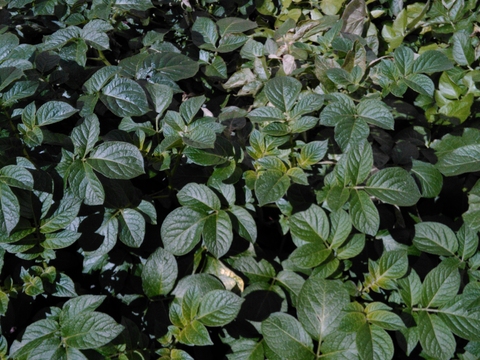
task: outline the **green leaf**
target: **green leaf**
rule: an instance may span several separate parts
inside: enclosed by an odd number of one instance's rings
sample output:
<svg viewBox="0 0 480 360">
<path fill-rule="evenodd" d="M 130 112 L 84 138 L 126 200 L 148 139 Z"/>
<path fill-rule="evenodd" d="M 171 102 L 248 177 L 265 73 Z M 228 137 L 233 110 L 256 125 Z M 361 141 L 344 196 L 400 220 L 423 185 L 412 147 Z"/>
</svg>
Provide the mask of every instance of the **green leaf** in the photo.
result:
<svg viewBox="0 0 480 360">
<path fill-rule="evenodd" d="M 392 340 L 386 331 L 376 325 L 365 323 L 357 332 L 356 341 L 358 352 L 360 356 L 360 359 L 366 359 L 383 360 L 392 359 L 394 355 L 394 348 Z"/>
<path fill-rule="evenodd" d="M 302 87 L 301 83 L 297 80 L 291 77 L 275 77 L 267 82 L 265 85 L 265 94 L 270 102 L 277 108 L 283 112 L 290 111 L 295 103 L 300 93 Z"/>
<path fill-rule="evenodd" d="M 29 278 L 28 280 L 24 280 L 23 289 L 26 295 L 31 296 L 33 297 L 41 294 L 45 291 L 43 286 L 43 282 L 41 278 L 38 276 L 30 277 L 28 274 Z"/>
<path fill-rule="evenodd" d="M 149 298 L 152 298 L 161 295 L 167 295 L 173 288 L 178 275 L 178 266 L 175 257 L 167 251 L 159 247 L 159 248 L 148 257 L 147 261 L 143 267 L 141 275 L 142 281 L 142 286 L 145 293 Z"/>
<path fill-rule="evenodd" d="M 452 52 L 453 58 L 459 65 L 464 66 L 470 66 L 475 60 L 475 52 L 470 39 L 470 35 L 465 31 L 459 31 L 454 33 L 451 39 L 453 43 Z"/>
<path fill-rule="evenodd" d="M 27 228 L 25 229 L 20 229 L 16 231 L 9 235 L 5 233 L 0 235 L 0 242 L 5 244 L 12 243 L 16 242 L 25 238 L 36 231 L 36 228 Z"/>
<path fill-rule="evenodd" d="M 197 320 L 194 320 L 185 327 L 180 333 L 177 338 L 179 342 L 188 345 L 196 345 L 200 346 L 213 345 L 213 343 L 205 326 Z"/>
<path fill-rule="evenodd" d="M 240 47 L 245 44 L 249 37 L 243 34 L 225 34 L 220 40 L 217 48 L 215 49 L 220 53 L 229 53 Z"/>
<path fill-rule="evenodd" d="M 277 108 L 269 106 L 260 107 L 250 112 L 247 116 L 250 120 L 254 122 L 275 121 L 285 121 L 285 116 L 282 111 Z"/>
<path fill-rule="evenodd" d="M 289 259 L 298 267 L 302 269 L 309 269 L 313 268 L 317 266 L 323 262 L 331 255 L 332 251 L 331 249 L 327 249 L 323 243 L 308 243 L 297 248 L 290 254 Z"/>
<path fill-rule="evenodd" d="M 298 166 L 308 169 L 312 165 L 317 163 L 324 158 L 328 148 L 328 141 L 327 140 L 323 141 L 312 141 L 304 145 L 301 150 L 298 160 Z"/>
<path fill-rule="evenodd" d="M 443 360 L 447 360 L 453 357 L 456 347 L 456 342 L 452 333 L 441 319 L 435 314 L 431 314 L 426 311 L 420 311 L 418 318 L 418 322 L 419 338 L 424 352 L 435 359 Z"/>
<path fill-rule="evenodd" d="M 59 324 L 55 321 L 51 319 L 42 319 L 31 324 L 27 326 L 26 330 L 22 336 L 22 341 L 19 343 L 13 344 L 10 350 L 10 357 L 17 359 L 27 359 L 30 352 L 36 348 L 41 344 L 49 340 L 49 339 L 56 338 L 55 334 L 59 331 Z"/>
<path fill-rule="evenodd" d="M 293 316 L 283 313 L 276 312 L 272 314 L 265 320 L 261 323 L 261 330 L 267 345 L 281 358 L 294 358 L 300 360 L 305 360 L 314 359 L 313 347 L 312 340 L 299 322 Z"/>
<path fill-rule="evenodd" d="M 222 37 L 226 34 L 233 33 L 241 33 L 255 28 L 258 26 L 256 22 L 240 18 L 231 17 L 227 17 L 221 19 L 217 21 L 217 25 L 219 30 L 219 32 Z"/>
<path fill-rule="evenodd" d="M 172 90 L 169 86 L 160 84 L 152 83 L 148 82 L 145 86 L 149 94 L 153 101 L 155 112 L 160 115 L 168 108 L 173 98 L 173 94 Z"/>
<path fill-rule="evenodd" d="M 357 302 L 352 302 L 347 305 L 344 309 L 345 314 L 341 319 L 339 325 L 339 333 L 354 333 L 358 331 L 363 325 L 367 323 L 366 318 L 365 310 L 364 306 Z"/>
<path fill-rule="evenodd" d="M 189 355 L 186 351 L 177 349 L 172 349 L 170 353 L 171 359 L 174 360 L 194 360 L 194 358 Z"/>
<path fill-rule="evenodd" d="M 140 85 L 136 82 L 130 79 L 124 78 L 117 78 L 109 82 L 102 90 L 100 98 L 101 100 L 109 110 L 117 116 L 121 117 L 140 116 L 148 112 L 149 110 L 146 94 Z"/>
<path fill-rule="evenodd" d="M 469 208 L 462 216 L 465 224 L 473 230 L 477 230 L 480 229 L 480 181 L 477 182 L 470 191 L 468 197 Z"/>
<path fill-rule="evenodd" d="M 337 259 L 347 259 L 352 258 L 356 256 L 362 252 L 365 246 L 365 234 L 354 234 L 347 242 L 337 249 Z"/>
<path fill-rule="evenodd" d="M 434 96 L 435 86 L 432 80 L 428 76 L 421 74 L 416 73 L 409 75 L 405 78 L 403 80 L 408 87 L 421 94 L 432 97 Z"/>
<path fill-rule="evenodd" d="M 34 95 L 39 85 L 38 81 L 16 81 L 10 88 L 8 91 L 3 93 L 2 100 L 5 107 L 11 106 L 17 102 L 17 101 L 28 97 Z"/>
<path fill-rule="evenodd" d="M 283 288 L 287 290 L 292 299 L 292 302 L 296 308 L 298 305 L 298 297 L 302 287 L 305 281 L 302 276 L 292 271 L 288 270 L 282 270 L 277 274 L 275 278 Z"/>
<path fill-rule="evenodd" d="M 327 204 L 329 208 L 333 211 L 339 210 L 343 207 L 350 197 L 350 189 L 344 187 L 344 186 L 335 184 L 328 189 L 328 193 L 326 199 Z"/>
<path fill-rule="evenodd" d="M 92 167 L 86 162 L 79 160 L 75 160 L 69 169 L 68 181 L 72 191 L 79 199 L 83 199 L 86 205 L 102 205 L 105 200 L 105 193 L 102 185 L 96 174 L 94 172 Z"/>
<path fill-rule="evenodd" d="M 473 104 L 474 98 L 474 94 L 470 93 L 457 100 L 451 101 L 446 104 L 439 109 L 440 114 L 446 115 L 447 119 L 452 118 L 447 122 L 456 123 L 462 123 L 471 117 L 471 108 Z"/>
<path fill-rule="evenodd" d="M 354 83 L 354 82 L 353 78 L 351 74 L 345 70 L 341 68 L 329 68 L 331 69 L 327 69 L 326 75 L 331 81 L 338 85 L 347 86 Z"/>
<path fill-rule="evenodd" d="M 445 71 L 450 69 L 454 66 L 447 57 L 441 52 L 434 50 L 429 50 L 422 53 L 414 62 L 412 71 L 415 73 L 429 73 L 440 72 Z"/>
<path fill-rule="evenodd" d="M 215 290 L 223 290 L 224 286 L 221 281 L 217 278 L 209 274 L 203 273 L 201 274 L 188 275 L 179 280 L 177 285 L 172 292 L 172 296 L 173 295 L 180 299 L 184 297 L 187 291 L 192 287 L 196 287 L 195 292 L 197 295 L 201 297 L 210 291 Z"/>
<path fill-rule="evenodd" d="M 349 215 L 346 211 L 342 210 L 338 210 L 331 213 L 330 216 L 330 220 L 331 224 L 330 233 L 328 240 L 331 248 L 335 249 L 339 247 L 343 244 L 350 234 L 352 229 L 352 223 L 351 219 Z"/>
<path fill-rule="evenodd" d="M 418 327 L 417 326 L 413 326 L 411 327 L 405 328 L 400 330 L 398 334 L 397 340 L 402 348 L 409 357 L 413 351 L 417 346 L 419 341 Z M 405 339 L 400 340 L 401 338 L 402 337 Z"/>
<path fill-rule="evenodd" d="M 458 260 L 451 258 L 447 258 L 441 262 L 438 266 L 431 270 L 427 275 L 424 280 L 422 292 L 421 304 L 426 308 L 439 307 L 449 302 L 457 295 L 460 285 L 460 276 L 458 268 Z"/>
<path fill-rule="evenodd" d="M 434 198 L 439 195 L 443 185 L 443 178 L 440 172 L 432 164 L 412 159 L 412 167 L 411 171 L 416 177 L 419 181 L 421 187 L 422 197 L 429 198 Z"/>
<path fill-rule="evenodd" d="M 317 243 L 322 243 L 328 239 L 330 227 L 328 218 L 324 210 L 313 203 L 307 210 L 296 213 L 289 218 L 290 231 L 293 237 L 296 239 L 308 242 Z"/>
<path fill-rule="evenodd" d="M 227 340 L 225 339 L 221 340 L 224 342 L 230 341 L 228 343 L 230 346 L 233 353 L 227 355 L 228 360 L 265 360 L 264 351 L 264 341 L 257 341 L 240 337 L 239 339 L 232 338 Z"/>
<path fill-rule="evenodd" d="M 301 168 L 297 167 L 292 167 L 294 168 L 290 168 L 287 172 L 288 177 L 289 176 L 293 183 L 304 185 L 308 186 L 309 184 L 308 178 L 306 173 Z"/>
<path fill-rule="evenodd" d="M 480 335 L 478 331 L 480 327 L 480 310 L 478 307 L 470 310 L 464 295 L 460 295 L 453 300 L 452 302 L 441 308 L 438 314 L 439 318 L 443 321 L 454 334 L 462 338 L 472 341 L 480 341 Z"/>
<path fill-rule="evenodd" d="M 17 36 L 12 33 L 8 32 L 6 33 L 2 33 L 0 36 L 0 60 L 7 58 L 9 53 L 16 48 L 19 44 L 19 40 Z M 14 5 L 10 5 L 9 7 L 14 7 Z"/>
<path fill-rule="evenodd" d="M 217 326 L 223 326 L 233 321 L 239 313 L 241 306 L 244 300 L 237 295 L 229 291 L 223 290 L 214 290 L 209 292 L 202 298 L 196 319 L 206 326 L 216 327 Z"/>
<path fill-rule="evenodd" d="M 177 256 L 184 255 L 191 251 L 200 241 L 201 236 L 205 222 L 208 216 L 204 213 L 189 207 L 180 207 L 169 213 L 164 221 L 163 221 L 161 229 L 161 237 L 166 250 Z"/>
<path fill-rule="evenodd" d="M 455 136 L 448 134 L 441 139 L 434 142 L 431 147 L 435 149 L 438 161 L 435 165 L 440 172 L 446 176 L 460 175 L 460 174 L 478 171 L 480 170 L 480 147 L 479 143 L 480 139 L 480 133 L 479 129 L 465 128 L 462 137 Z"/>
<path fill-rule="evenodd" d="M 234 259 L 231 265 L 234 269 L 239 271 L 243 273 L 250 281 L 255 282 L 267 282 L 274 278 L 276 274 L 275 268 L 267 261 L 263 259 L 258 262 L 251 256 L 246 256 Z"/>
<path fill-rule="evenodd" d="M 99 138 L 100 132 L 100 124 L 97 116 L 93 114 L 92 115 L 86 116 L 82 124 L 74 128 L 72 132 L 71 137 L 73 143 L 75 147 L 75 153 L 83 157 L 91 151 L 94 147 Z"/>
<path fill-rule="evenodd" d="M 406 75 L 410 74 L 412 70 L 414 61 L 414 53 L 410 48 L 403 46 L 401 46 L 394 50 L 394 58 L 396 67 L 400 70 L 401 74 Z"/>
<path fill-rule="evenodd" d="M 193 77 L 198 71 L 199 67 L 197 62 L 191 59 L 187 56 L 176 52 L 162 52 L 160 53 L 156 53 L 153 55 L 151 57 L 152 66 L 157 73 L 163 75 L 167 76 L 170 80 L 177 81 Z"/>
<path fill-rule="evenodd" d="M 103 243 L 96 249 L 97 250 L 85 252 L 85 257 L 91 258 L 101 256 L 107 254 L 115 245 L 117 241 L 119 222 L 114 211 L 110 210 L 105 212 L 102 224 L 95 232 L 97 234 L 104 237 Z"/>
<path fill-rule="evenodd" d="M 335 140 L 343 151 L 347 151 L 347 150 L 356 146 L 367 138 L 370 132 L 368 124 L 361 118 L 345 118 L 335 126 Z"/>
<path fill-rule="evenodd" d="M 216 134 L 215 132 L 208 123 L 203 126 L 197 126 L 195 127 L 191 126 L 188 132 L 182 138 L 184 143 L 189 146 L 194 148 L 203 149 L 214 148 L 214 144 L 216 139 Z"/>
<path fill-rule="evenodd" d="M 55 292 L 51 295 L 58 297 L 66 297 L 70 298 L 73 297 L 77 297 L 78 295 L 75 290 L 75 285 L 71 278 L 63 273 L 60 273 L 60 278 L 55 284 Z"/>
<path fill-rule="evenodd" d="M 70 225 L 79 212 L 81 204 L 81 200 L 77 198 L 71 194 L 67 194 L 60 202 L 59 206 L 52 215 L 48 218 L 42 220 L 40 228 L 41 232 L 45 234 L 54 232 L 55 231 L 63 229 Z"/>
<path fill-rule="evenodd" d="M 112 179 L 130 179 L 138 176 L 144 173 L 144 165 L 142 155 L 137 147 L 129 143 L 118 141 L 103 142 L 91 152 L 87 162 L 91 167 L 105 176 Z"/>
<path fill-rule="evenodd" d="M 190 98 L 181 104 L 179 109 L 180 113 L 186 124 L 190 124 L 193 120 L 195 116 L 200 110 L 202 106 L 205 102 L 206 100 L 205 96 L 197 96 L 199 97 L 194 97 Z"/>
<path fill-rule="evenodd" d="M 233 221 L 233 228 L 237 231 L 240 236 L 249 241 L 253 243 L 257 240 L 257 227 L 255 221 L 250 213 L 244 208 L 239 206 L 233 205 L 228 211 L 234 215 L 236 221 Z"/>
<path fill-rule="evenodd" d="M 406 326 L 398 315 L 390 311 L 391 309 L 387 310 L 376 310 L 367 312 L 367 321 L 374 325 L 386 330 L 399 330 L 405 328 Z"/>
<path fill-rule="evenodd" d="M 189 183 L 182 188 L 177 194 L 178 201 L 181 205 L 188 206 L 197 210 L 202 211 L 216 210 L 220 210 L 221 206 L 220 200 L 216 194 L 206 185 L 193 183 Z"/>
<path fill-rule="evenodd" d="M 197 17 L 191 29 L 192 33 L 192 39 L 195 45 L 203 49 L 215 51 L 217 42 L 219 37 L 216 25 L 212 20 L 206 17 Z"/>
<path fill-rule="evenodd" d="M 142 214 L 138 211 L 134 209 L 128 208 L 120 210 L 119 222 L 120 228 L 119 235 L 119 239 L 126 245 L 134 248 L 138 248 L 142 243 L 144 239 L 145 235 L 145 219 Z"/>
<path fill-rule="evenodd" d="M 366 192 L 354 190 L 351 194 L 350 203 L 350 214 L 354 227 L 360 231 L 366 234 L 374 236 L 377 232 L 380 224 L 380 217 L 378 211 L 370 198 Z"/>
<path fill-rule="evenodd" d="M 259 205 L 260 206 L 277 201 L 283 197 L 287 191 L 290 185 L 290 180 L 288 176 L 281 171 L 277 170 L 268 170 L 261 173 L 255 183 L 255 192 Z"/>
<path fill-rule="evenodd" d="M 324 338 L 321 347 L 322 359 L 329 360 L 345 360 L 356 359 L 360 356 L 357 351 L 356 340 L 355 342 L 356 337 L 354 333 L 347 334 L 340 332 L 333 332 Z"/>
<path fill-rule="evenodd" d="M 347 185 L 351 184 L 355 186 L 363 183 L 370 173 L 373 166 L 373 154 L 371 145 L 366 141 L 361 141 L 354 147 L 350 147 L 342 156 L 335 167 L 334 171 L 337 179 L 340 184 Z"/>
<path fill-rule="evenodd" d="M 29 104 L 23 109 L 21 117 L 22 121 L 25 126 L 30 129 L 34 128 L 36 123 L 36 107 L 34 102 L 33 102 Z"/>
<path fill-rule="evenodd" d="M 227 79 L 228 78 L 227 71 L 227 66 L 225 62 L 221 57 L 217 55 L 212 62 L 212 63 L 206 66 L 204 71 L 206 76 L 213 78 Z"/>
<path fill-rule="evenodd" d="M 106 66 L 101 68 L 97 71 L 86 81 L 85 80 L 84 86 L 89 94 L 93 94 L 99 92 L 110 80 L 113 77 L 118 73 L 120 69 L 115 66 Z"/>
<path fill-rule="evenodd" d="M 383 278 L 392 279 L 398 279 L 404 276 L 408 270 L 408 260 L 406 251 L 400 250 L 392 250 L 390 251 L 385 251 L 382 255 L 378 262 L 378 275 Z M 379 277 L 377 277 L 377 282 L 379 282 Z"/>
<path fill-rule="evenodd" d="M 38 126 L 42 126 L 49 125 L 63 120 L 71 116 L 78 111 L 70 105 L 64 102 L 58 101 L 49 101 L 41 106 L 38 110 L 36 114 Z"/>
<path fill-rule="evenodd" d="M 73 244 L 77 240 L 79 239 L 82 234 L 72 231 L 68 230 L 64 230 L 56 233 L 45 234 L 45 240 L 40 244 L 46 249 L 60 249 L 65 248 Z"/>
<path fill-rule="evenodd" d="M 11 187 L 14 187 L 27 190 L 33 190 L 34 181 L 33 177 L 29 171 L 23 167 L 18 165 L 8 165 L 0 168 L 0 182 Z"/>
<path fill-rule="evenodd" d="M 6 313 L 8 308 L 9 301 L 9 298 L 7 294 L 5 292 L 1 291 L 0 292 L 0 313 L 3 317 Z"/>
<path fill-rule="evenodd" d="M 458 255 L 462 261 L 471 257 L 476 253 L 479 244 L 479 240 L 477 232 L 470 228 L 464 223 L 457 233 L 458 244 L 459 244 L 457 252 Z"/>
<path fill-rule="evenodd" d="M 61 328 L 61 334 L 64 342 L 69 346 L 79 349 L 87 349 L 96 348 L 104 345 L 117 337 L 123 331 L 123 326 L 116 323 L 115 320 L 106 314 L 97 312 L 78 313 L 78 315 L 63 322 Z"/>
<path fill-rule="evenodd" d="M 105 41 L 97 42 L 100 38 L 100 34 L 113 30 L 114 28 L 109 22 L 99 19 L 95 19 L 97 20 L 92 20 L 87 23 L 83 28 L 81 32 L 82 36 L 85 40 L 91 39 L 91 46 L 95 48 L 95 45 L 99 46 Z M 103 48 L 98 49 L 100 50 L 105 50 L 109 49 L 108 40 Z M 108 39 L 108 35 L 107 38 Z"/>
<path fill-rule="evenodd" d="M 367 182 L 365 189 L 369 194 L 376 197 L 386 203 L 401 206 L 410 206 L 415 205 L 421 196 L 417 186 L 414 180 L 408 172 L 401 168 L 395 167 L 381 170 L 370 177 Z"/>
<path fill-rule="evenodd" d="M 114 5 L 118 8 L 122 10 L 128 11 L 131 10 L 141 11 L 145 11 L 153 7 L 153 6 L 150 0 L 115 0 Z"/>
<path fill-rule="evenodd" d="M 450 228 L 443 224 L 435 222 L 424 222 L 415 224 L 415 235 L 412 243 L 420 250 L 428 253 L 446 256 L 452 256 L 458 250 L 458 241 L 454 233 Z"/>
<path fill-rule="evenodd" d="M 357 107 L 357 112 L 360 117 L 366 122 L 377 126 L 381 128 L 386 129 L 393 130 L 394 126 L 394 120 L 393 116 L 387 106 L 382 102 L 378 100 L 374 99 L 368 99 L 360 102 L 360 103 Z"/>
<path fill-rule="evenodd" d="M 64 318 L 67 322 L 71 318 L 75 317 L 82 313 L 88 313 L 92 312 L 100 306 L 107 296 L 102 295 L 81 295 L 83 296 L 76 297 L 69 300 L 63 305 L 62 312 L 60 315 L 61 322 Z"/>
<path fill-rule="evenodd" d="M 85 41 L 86 40 L 80 39 L 76 39 L 76 41 L 66 44 L 60 49 L 59 54 L 62 59 L 66 61 L 72 61 L 76 62 L 79 66 L 84 67 L 86 66 L 88 46 Z"/>
<path fill-rule="evenodd" d="M 13 67 L 1 67 L 0 70 L 0 92 L 4 89 L 9 85 L 16 80 L 17 80 L 22 77 L 24 73 L 21 69 Z"/>
<path fill-rule="evenodd" d="M 150 136 L 154 135 L 157 133 L 152 124 L 150 121 L 148 121 L 140 123 L 133 121 L 131 117 L 125 117 L 127 118 L 123 118 L 118 127 L 119 130 L 122 130 L 128 132 L 135 132 L 140 131 L 144 133 L 146 134 L 144 135 Z"/>
<path fill-rule="evenodd" d="M 299 320 L 307 332 L 316 340 L 322 339 L 327 336 L 336 332 L 341 318 L 343 317 L 343 309 L 349 302 L 349 296 L 347 290 L 337 281 L 322 279 L 318 277 L 310 277 L 304 284 L 298 296 L 297 315 Z"/>
<path fill-rule="evenodd" d="M 407 307 L 412 307 L 420 302 L 422 291 L 422 284 L 420 278 L 413 268 L 408 276 L 397 280 L 399 287 L 399 292 L 403 300 Z"/>
<path fill-rule="evenodd" d="M 314 94 L 309 94 L 302 96 L 291 112 L 290 116 L 293 118 L 297 117 L 317 111 L 323 106 L 324 100 L 323 96 L 313 93 Z M 317 121 L 318 123 L 318 118 Z"/>
<path fill-rule="evenodd" d="M 218 259 L 227 253 L 233 241 L 233 235 L 232 224 L 230 218 L 226 212 L 220 209 L 209 216 L 208 217 L 205 222 L 202 235 L 204 243 L 208 251 Z"/>
</svg>

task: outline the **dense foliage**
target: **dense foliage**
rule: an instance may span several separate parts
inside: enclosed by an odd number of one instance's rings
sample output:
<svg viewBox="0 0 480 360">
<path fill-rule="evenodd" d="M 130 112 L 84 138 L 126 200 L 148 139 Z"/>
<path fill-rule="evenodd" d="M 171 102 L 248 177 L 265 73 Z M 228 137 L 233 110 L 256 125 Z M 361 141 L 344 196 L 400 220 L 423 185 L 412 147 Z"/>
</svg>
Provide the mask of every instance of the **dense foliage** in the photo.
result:
<svg viewBox="0 0 480 360">
<path fill-rule="evenodd" d="M 389 359 L 403 357 L 470 360 L 480 358 L 480 125 L 476 117 L 480 87 L 479 5 L 476 0 L 449 0 L 405 3 L 401 0 L 233 0 L 0 0 L 0 169 L 1 359 L 272 359 Z"/>
</svg>

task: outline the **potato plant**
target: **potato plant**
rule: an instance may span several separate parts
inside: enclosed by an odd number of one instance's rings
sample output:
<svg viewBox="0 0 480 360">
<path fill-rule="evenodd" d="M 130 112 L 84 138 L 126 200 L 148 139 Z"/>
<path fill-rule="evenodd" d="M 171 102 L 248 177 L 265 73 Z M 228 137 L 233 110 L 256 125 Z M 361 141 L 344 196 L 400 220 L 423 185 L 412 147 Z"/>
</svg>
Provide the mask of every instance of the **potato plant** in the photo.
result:
<svg viewBox="0 0 480 360">
<path fill-rule="evenodd" d="M 173 0 L 0 0 L 0 359 L 29 360 L 163 359 L 295 360 L 382 360 L 408 358 L 473 360 L 480 358 L 480 124 L 478 119 L 480 90 L 480 6 L 476 0 L 405 2 L 398 0 Z"/>
</svg>

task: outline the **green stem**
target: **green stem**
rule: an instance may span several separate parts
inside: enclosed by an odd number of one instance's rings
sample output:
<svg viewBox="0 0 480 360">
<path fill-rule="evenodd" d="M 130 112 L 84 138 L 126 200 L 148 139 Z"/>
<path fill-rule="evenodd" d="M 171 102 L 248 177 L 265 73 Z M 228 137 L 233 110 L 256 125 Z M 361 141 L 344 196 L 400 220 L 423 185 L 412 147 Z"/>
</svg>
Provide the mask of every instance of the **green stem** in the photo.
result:
<svg viewBox="0 0 480 360">
<path fill-rule="evenodd" d="M 173 169 L 170 171 L 168 175 L 169 179 L 169 187 L 170 193 L 174 188 L 173 183 L 173 179 L 176 172 L 178 168 L 181 161 L 182 155 L 183 155 L 183 151 L 185 147 L 185 145 L 181 147 L 177 155 Z"/>
<path fill-rule="evenodd" d="M 412 307 L 412 311 L 425 311 L 434 313 L 438 313 L 441 312 L 441 311 L 437 309 L 423 308 L 414 307 L 413 309 Z"/>
<path fill-rule="evenodd" d="M 111 64 L 106 58 L 102 50 L 97 50 L 99 56 L 98 59 L 103 62 L 106 66 L 111 66 Z"/>
</svg>

